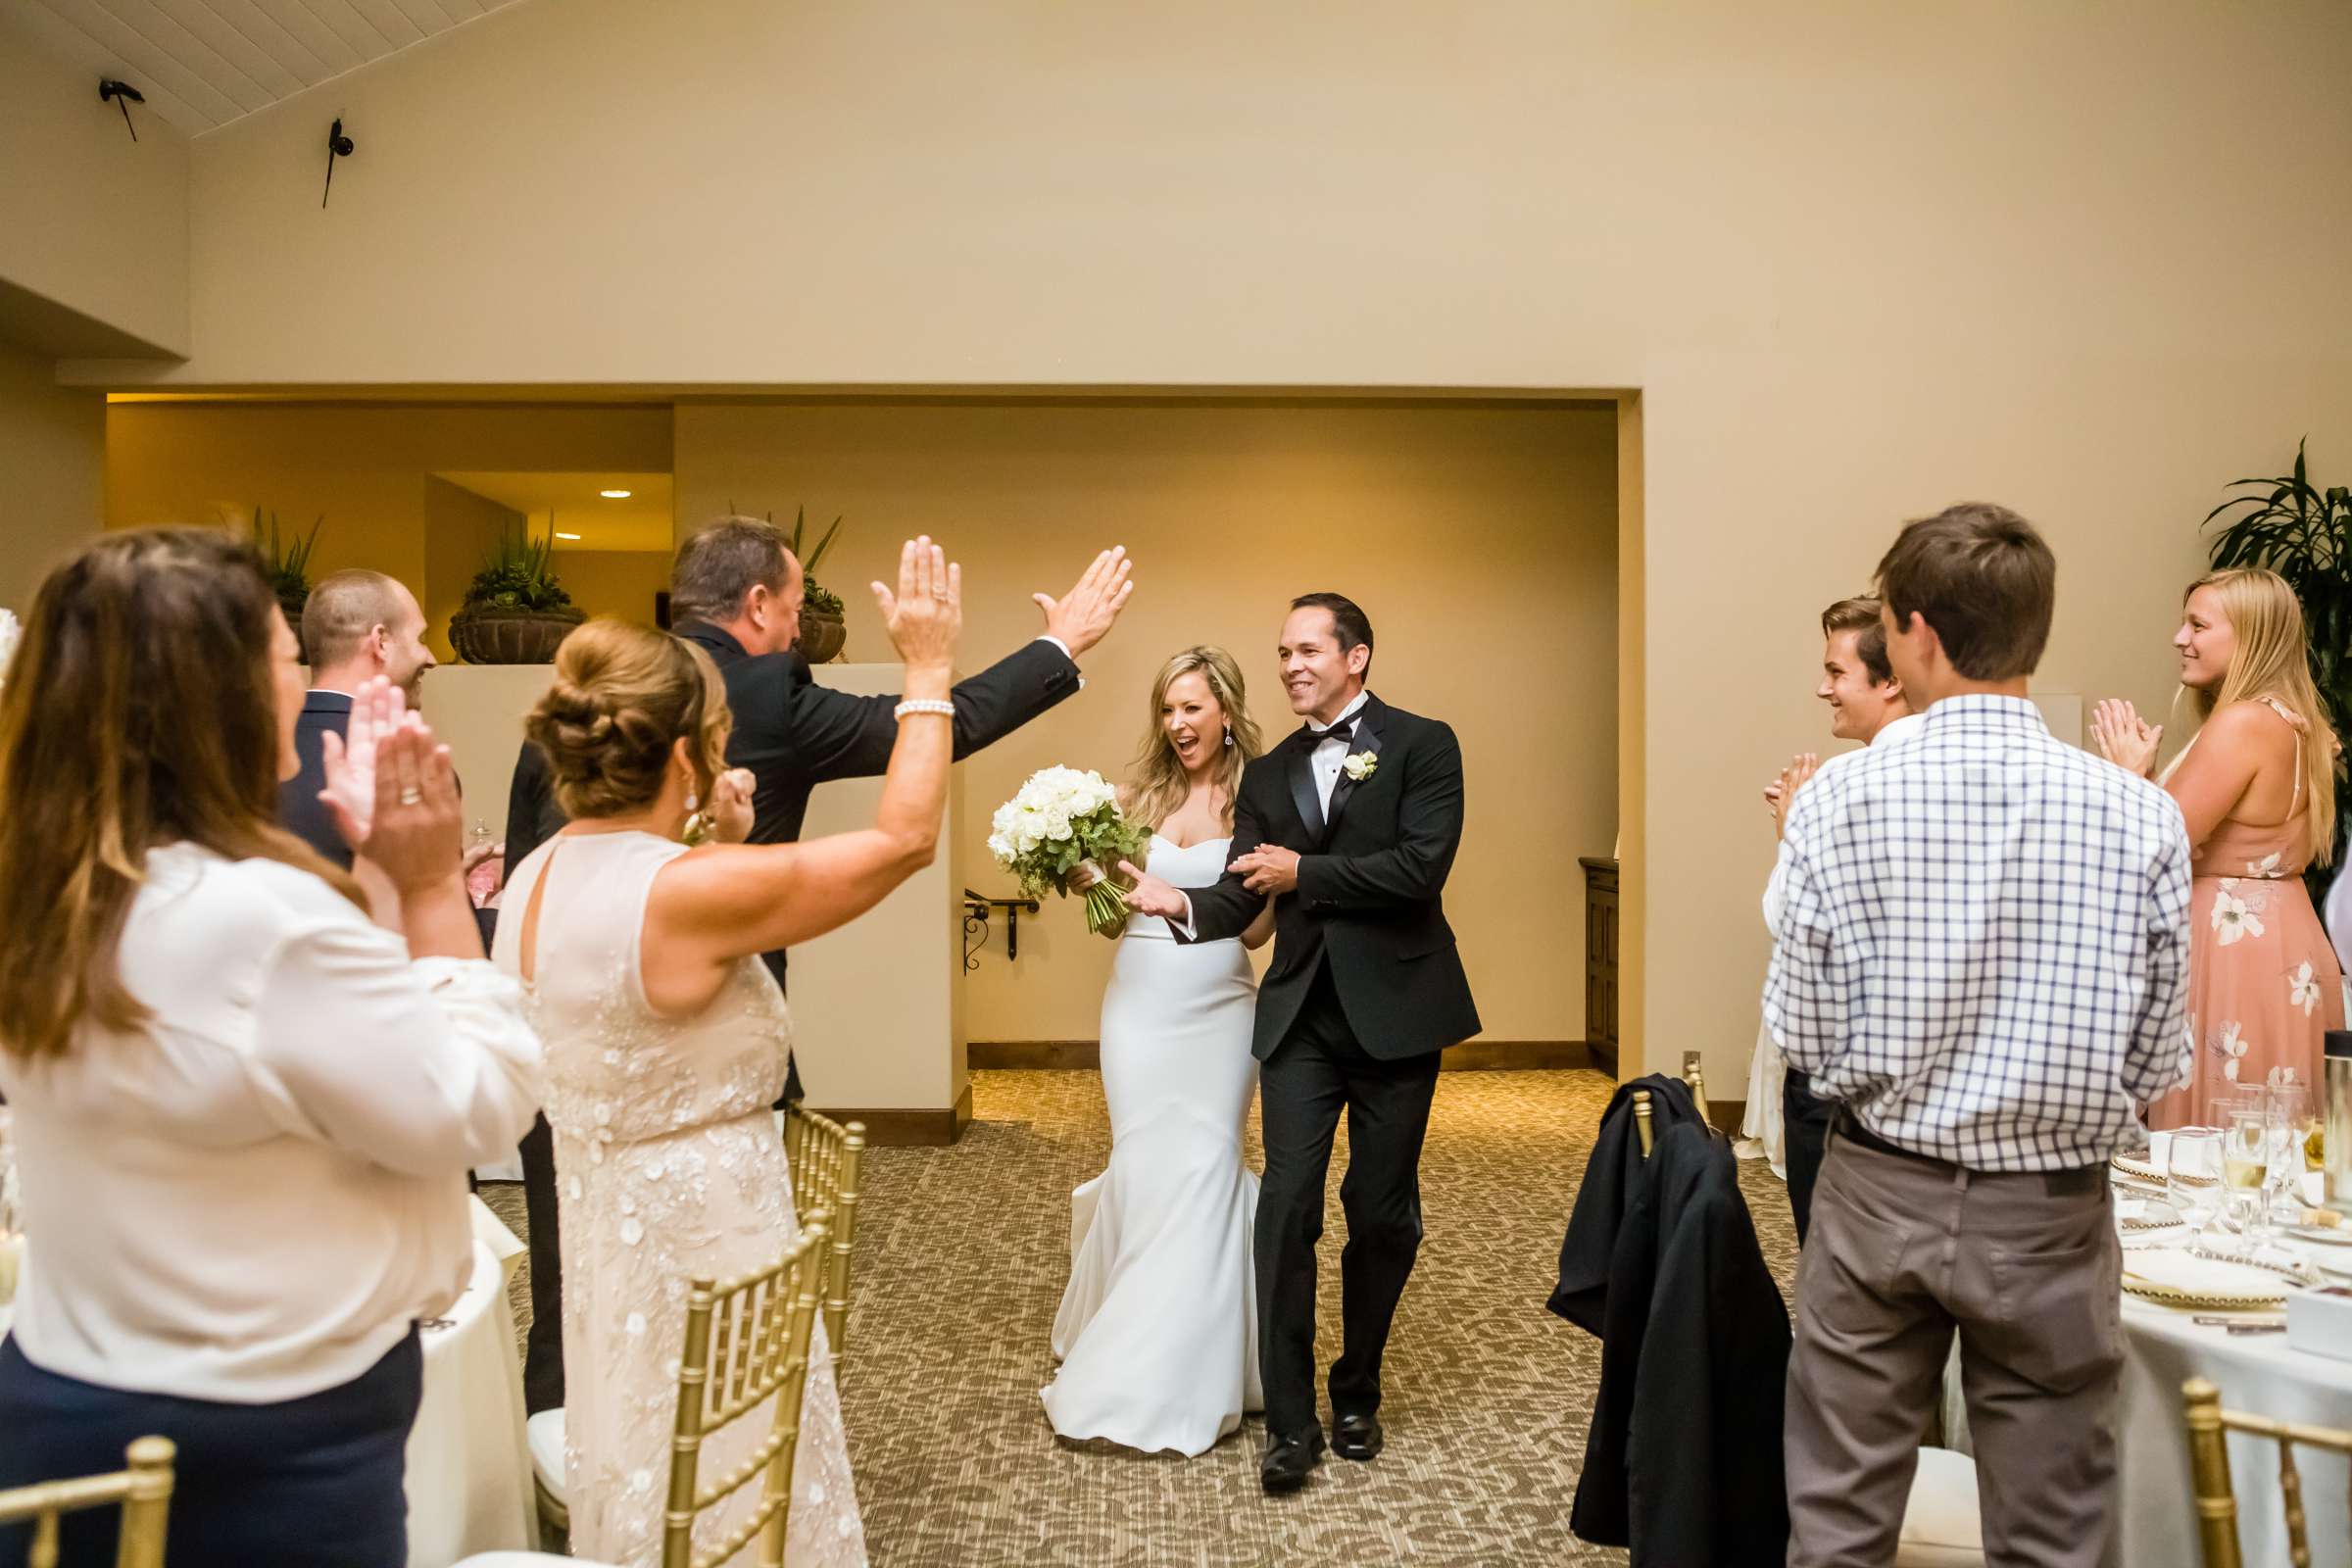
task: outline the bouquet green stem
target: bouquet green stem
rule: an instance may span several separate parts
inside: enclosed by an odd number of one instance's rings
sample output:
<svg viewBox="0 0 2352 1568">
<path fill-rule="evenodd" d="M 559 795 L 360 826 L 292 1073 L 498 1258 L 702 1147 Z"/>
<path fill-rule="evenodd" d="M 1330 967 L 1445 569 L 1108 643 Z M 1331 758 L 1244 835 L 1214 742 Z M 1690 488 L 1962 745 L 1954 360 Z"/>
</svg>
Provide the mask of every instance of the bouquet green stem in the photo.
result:
<svg viewBox="0 0 2352 1568">
<path fill-rule="evenodd" d="M 1110 935 L 1123 928 L 1131 912 L 1125 890 L 1111 874 L 1104 872 L 1102 879 L 1090 886 L 1083 895 L 1088 930 L 1096 935 Z"/>
</svg>

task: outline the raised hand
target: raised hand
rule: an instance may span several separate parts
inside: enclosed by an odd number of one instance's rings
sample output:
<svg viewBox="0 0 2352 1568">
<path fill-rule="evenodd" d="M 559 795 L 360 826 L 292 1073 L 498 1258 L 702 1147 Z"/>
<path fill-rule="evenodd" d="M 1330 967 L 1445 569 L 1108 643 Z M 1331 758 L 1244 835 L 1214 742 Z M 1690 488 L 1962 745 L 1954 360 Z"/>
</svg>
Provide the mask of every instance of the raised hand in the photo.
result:
<svg viewBox="0 0 2352 1568">
<path fill-rule="evenodd" d="M 904 544 L 896 593 L 879 581 L 870 584 L 893 644 L 907 666 L 951 667 L 961 628 L 960 565 L 947 562 L 943 549 L 924 536 Z"/>
<path fill-rule="evenodd" d="M 1130 577 L 1132 564 L 1122 546 L 1099 554 L 1077 583 L 1058 600 L 1042 592 L 1031 596 L 1044 612 L 1046 634 L 1061 640 L 1075 660 L 1098 643 L 1107 634 L 1134 589 Z"/>
<path fill-rule="evenodd" d="M 410 720 L 402 691 L 381 676 L 366 681 L 355 695 L 345 734 L 339 737 L 330 731 L 323 737 L 322 761 L 325 783 L 318 796 L 347 845 L 357 852 L 368 836 L 377 793 L 376 778 L 380 744 Z"/>
<path fill-rule="evenodd" d="M 1190 903 L 1179 890 L 1164 880 L 1152 875 L 1128 860 L 1121 860 L 1117 869 L 1133 882 L 1126 895 L 1129 907 L 1141 913 L 1181 921 L 1189 917 Z"/>
<path fill-rule="evenodd" d="M 2151 776 L 2164 726 L 2150 726 L 2139 717 L 2133 705 L 2126 700 L 2110 699 L 2101 701 L 2093 710 L 2092 729 L 2095 744 L 2108 760 L 2139 776 Z"/>
</svg>

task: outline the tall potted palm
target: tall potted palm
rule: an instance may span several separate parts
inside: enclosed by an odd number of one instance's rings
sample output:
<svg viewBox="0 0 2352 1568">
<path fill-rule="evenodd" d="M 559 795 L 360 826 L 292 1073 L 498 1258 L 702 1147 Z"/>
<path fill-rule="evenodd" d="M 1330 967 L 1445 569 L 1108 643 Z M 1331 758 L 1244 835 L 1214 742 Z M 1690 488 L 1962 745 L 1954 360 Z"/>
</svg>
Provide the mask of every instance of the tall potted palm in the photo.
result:
<svg viewBox="0 0 2352 1568">
<path fill-rule="evenodd" d="M 2328 720 L 2338 736 L 2352 741 L 2352 488 L 2340 485 L 2323 489 L 2309 481 L 2305 452 L 2307 440 L 2300 442 L 2290 475 L 2234 480 L 2230 488 L 2241 491 L 2209 512 L 2203 527 L 2215 530 L 2209 553 L 2215 568 L 2263 567 L 2278 573 L 2294 590 L 2305 616 L 2312 674 Z"/>
<path fill-rule="evenodd" d="M 552 570 L 555 515 L 551 513 L 546 536 L 533 538 L 526 518 L 499 529 L 450 626 L 451 644 L 464 661 L 470 663 L 510 664 L 549 662 L 566 634 L 585 619 Z"/>
</svg>

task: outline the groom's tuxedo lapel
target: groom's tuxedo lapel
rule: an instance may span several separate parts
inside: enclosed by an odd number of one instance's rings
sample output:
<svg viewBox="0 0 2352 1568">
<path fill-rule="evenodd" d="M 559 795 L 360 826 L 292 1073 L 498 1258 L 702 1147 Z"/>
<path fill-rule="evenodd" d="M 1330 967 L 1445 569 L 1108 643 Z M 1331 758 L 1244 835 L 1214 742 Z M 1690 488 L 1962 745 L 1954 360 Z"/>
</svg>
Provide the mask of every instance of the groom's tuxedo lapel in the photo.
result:
<svg viewBox="0 0 2352 1568">
<path fill-rule="evenodd" d="M 1373 754 L 1376 758 L 1382 746 L 1381 728 L 1384 710 L 1377 698 L 1368 698 L 1359 711 L 1348 755 Z M 1324 837 L 1326 841 L 1336 828 L 1346 806 L 1355 789 L 1358 782 L 1343 771 L 1334 788 Z"/>
<path fill-rule="evenodd" d="M 1309 848 L 1320 848 L 1326 835 L 1326 825 L 1312 775 L 1312 747 L 1300 731 L 1293 734 L 1284 765 L 1294 804 L 1306 834 Z"/>
</svg>

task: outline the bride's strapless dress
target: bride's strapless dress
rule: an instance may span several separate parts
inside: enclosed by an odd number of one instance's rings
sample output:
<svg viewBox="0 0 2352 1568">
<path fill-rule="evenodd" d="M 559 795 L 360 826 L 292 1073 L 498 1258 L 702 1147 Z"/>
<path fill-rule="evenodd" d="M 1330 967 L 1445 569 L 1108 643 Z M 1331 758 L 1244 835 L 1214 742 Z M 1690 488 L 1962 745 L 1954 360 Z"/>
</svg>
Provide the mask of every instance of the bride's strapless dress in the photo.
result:
<svg viewBox="0 0 2352 1568">
<path fill-rule="evenodd" d="M 1114 1144 L 1106 1170 L 1072 1195 L 1072 1273 L 1054 1327 L 1052 1345 L 1062 1366 L 1042 1396 L 1054 1431 L 1071 1440 L 1104 1439 L 1140 1450 L 1200 1454 L 1260 1406 L 1251 1232 L 1259 1180 L 1242 1163 L 1242 1130 L 1258 1070 L 1250 1050 L 1256 988 L 1246 952 L 1238 941 L 1179 945 L 1159 919 L 1136 915 L 1119 943 L 1101 1016 L 1101 1067 Z M 1181 848 L 1154 836 L 1147 869 L 1179 887 L 1208 887 L 1223 874 L 1230 838 Z"/>
</svg>

